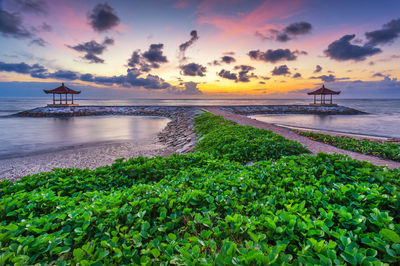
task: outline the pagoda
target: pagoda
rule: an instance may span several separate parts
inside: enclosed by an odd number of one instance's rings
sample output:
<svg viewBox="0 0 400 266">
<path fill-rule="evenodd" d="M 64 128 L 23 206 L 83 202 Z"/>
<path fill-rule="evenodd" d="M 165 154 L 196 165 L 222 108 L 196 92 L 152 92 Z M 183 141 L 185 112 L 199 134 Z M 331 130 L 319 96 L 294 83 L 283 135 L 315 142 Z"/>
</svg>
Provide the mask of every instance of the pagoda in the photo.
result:
<svg viewBox="0 0 400 266">
<path fill-rule="evenodd" d="M 322 87 L 314 91 L 306 93 L 309 95 L 314 95 L 314 102 L 309 105 L 318 106 L 337 106 L 337 104 L 333 104 L 332 99 L 332 95 L 336 95 L 340 94 L 340 91 L 334 91 L 327 88 L 323 85 Z M 326 95 L 330 95 L 330 99 L 326 99 Z M 320 99 L 317 98 L 317 95 L 320 95 Z"/>
<path fill-rule="evenodd" d="M 74 104 L 74 94 L 79 94 L 82 92 L 80 91 L 76 91 L 66 87 L 63 82 L 62 85 L 54 89 L 50 90 L 45 90 L 43 91 L 47 94 L 53 94 L 53 102 L 52 104 L 48 104 L 48 106 L 55 107 L 63 107 L 78 106 L 78 104 Z M 58 94 L 60 99 L 56 99 L 55 95 Z M 70 94 L 72 99 L 68 99 L 68 94 Z M 65 95 L 65 98 L 62 97 L 62 95 Z"/>
</svg>

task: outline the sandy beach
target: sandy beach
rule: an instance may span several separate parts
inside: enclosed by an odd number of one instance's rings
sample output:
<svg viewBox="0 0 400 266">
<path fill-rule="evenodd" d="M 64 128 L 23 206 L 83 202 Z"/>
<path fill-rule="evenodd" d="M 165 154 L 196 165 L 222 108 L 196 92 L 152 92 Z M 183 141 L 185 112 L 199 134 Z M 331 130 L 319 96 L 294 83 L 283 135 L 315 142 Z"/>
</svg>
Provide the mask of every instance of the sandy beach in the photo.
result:
<svg viewBox="0 0 400 266">
<path fill-rule="evenodd" d="M 142 156 L 152 157 L 157 155 L 168 156 L 174 151 L 166 145 L 158 141 L 156 136 L 145 141 L 138 142 L 132 141 L 104 143 L 99 143 L 92 145 L 83 145 L 74 147 L 70 147 L 65 149 L 27 156 L 0 160 L 0 180 L 5 178 L 13 180 L 26 175 L 33 174 L 45 171 L 50 171 L 54 168 L 88 168 L 93 169 L 102 166 L 112 164 L 117 158 L 128 158 Z"/>
<path fill-rule="evenodd" d="M 100 142 L 94 143 L 71 146 L 54 150 L 42 151 L 30 154 L 26 154 L 9 158 L 0 159 L 0 180 L 5 179 L 15 180 L 21 177 L 45 171 L 50 171 L 54 168 L 88 168 L 93 169 L 102 166 L 112 164 L 117 158 L 129 158 L 141 156 L 151 157 L 158 156 L 168 156 L 175 152 L 184 153 L 192 149 L 195 144 L 195 136 L 192 131 L 193 127 L 192 122 L 194 115 L 199 110 L 194 108 L 190 110 L 183 109 L 177 111 L 174 107 L 173 111 L 161 109 L 161 111 L 157 109 L 155 113 L 148 111 L 147 115 L 161 114 L 165 111 L 164 115 L 169 117 L 171 120 L 161 132 L 151 133 L 144 139 L 137 141 L 133 140 Z"/>
</svg>

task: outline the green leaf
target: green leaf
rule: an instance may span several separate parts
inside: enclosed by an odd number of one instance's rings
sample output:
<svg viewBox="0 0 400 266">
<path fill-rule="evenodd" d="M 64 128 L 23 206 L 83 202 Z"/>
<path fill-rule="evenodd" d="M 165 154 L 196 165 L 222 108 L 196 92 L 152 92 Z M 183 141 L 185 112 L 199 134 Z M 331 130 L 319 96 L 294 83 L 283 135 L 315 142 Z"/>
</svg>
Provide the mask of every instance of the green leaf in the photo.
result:
<svg viewBox="0 0 400 266">
<path fill-rule="evenodd" d="M 350 254 L 346 252 L 342 252 L 340 256 L 347 262 L 353 265 L 356 265 L 357 264 L 357 260 L 355 256 Z"/>
<path fill-rule="evenodd" d="M 389 229 L 383 228 L 385 229 L 382 229 L 379 233 L 386 238 L 395 243 L 399 243 L 400 241 L 400 236 L 395 232 Z"/>
<path fill-rule="evenodd" d="M 79 228 L 75 228 L 74 231 L 78 234 L 82 234 L 83 232 L 82 228 L 78 227 Z"/>
<path fill-rule="evenodd" d="M 9 224 L 9 225 L 5 227 L 8 231 L 16 231 L 19 227 L 17 225 L 13 224 Z"/>
<path fill-rule="evenodd" d="M 154 257 L 157 258 L 160 256 L 160 251 L 157 249 L 152 249 L 151 252 Z"/>
<path fill-rule="evenodd" d="M 85 252 L 82 249 L 78 248 L 76 249 L 74 249 L 73 252 L 74 258 L 78 261 L 83 260 L 81 259 L 85 256 Z"/>
<path fill-rule="evenodd" d="M 176 236 L 175 234 L 170 233 L 169 232 L 168 237 L 171 241 L 175 241 L 177 237 Z"/>
<path fill-rule="evenodd" d="M 105 257 L 109 255 L 109 251 L 107 250 L 103 250 L 105 251 L 101 251 L 98 256 L 98 260 L 101 260 L 105 258 Z"/>
<path fill-rule="evenodd" d="M 249 235 L 253 241 L 257 244 L 258 242 L 258 238 L 257 234 L 251 233 L 253 232 L 248 232 Z"/>
</svg>

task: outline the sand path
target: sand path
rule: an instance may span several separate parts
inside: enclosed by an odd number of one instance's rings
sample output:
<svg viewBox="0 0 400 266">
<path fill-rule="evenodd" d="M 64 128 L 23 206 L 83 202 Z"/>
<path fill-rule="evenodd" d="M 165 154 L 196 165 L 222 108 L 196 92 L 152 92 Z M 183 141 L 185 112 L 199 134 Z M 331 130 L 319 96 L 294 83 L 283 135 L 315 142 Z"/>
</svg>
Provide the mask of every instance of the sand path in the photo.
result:
<svg viewBox="0 0 400 266">
<path fill-rule="evenodd" d="M 309 139 L 309 138 L 299 135 L 290 129 L 263 122 L 244 116 L 221 110 L 217 107 L 206 107 L 204 109 L 214 114 L 222 115 L 225 118 L 236 122 L 241 125 L 251 126 L 272 131 L 283 136 L 288 139 L 297 141 L 306 147 L 314 154 L 321 152 L 330 153 L 330 154 L 334 153 L 343 154 L 347 155 L 354 159 L 364 161 L 368 161 L 376 165 L 383 166 L 387 166 L 392 169 L 396 168 L 400 168 L 400 162 L 382 159 L 374 156 L 366 155 L 354 152 L 341 149 L 333 146 Z"/>
</svg>

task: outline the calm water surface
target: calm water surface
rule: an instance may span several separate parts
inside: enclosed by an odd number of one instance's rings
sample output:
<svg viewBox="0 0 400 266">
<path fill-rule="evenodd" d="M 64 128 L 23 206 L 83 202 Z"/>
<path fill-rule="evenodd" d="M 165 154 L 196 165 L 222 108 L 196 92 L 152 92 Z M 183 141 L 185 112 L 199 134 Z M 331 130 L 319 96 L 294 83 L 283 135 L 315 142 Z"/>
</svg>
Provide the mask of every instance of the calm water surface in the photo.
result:
<svg viewBox="0 0 400 266">
<path fill-rule="evenodd" d="M 376 136 L 391 137 L 400 138 L 400 100 L 337 100 L 338 104 L 350 107 L 369 113 L 366 115 L 305 115 L 301 114 L 275 115 L 255 115 L 251 117 L 262 121 L 282 125 L 325 130 Z"/>
<path fill-rule="evenodd" d="M 139 141 L 155 137 L 157 133 L 163 129 L 169 121 L 169 119 L 158 117 L 115 116 L 94 116 L 92 117 L 52 118 L 26 118 L 24 117 L 0 118 L 0 159 L 14 157 L 18 155 L 26 155 L 38 152 L 55 150 L 80 145 L 89 145 L 99 143 L 119 141 Z"/>
</svg>

